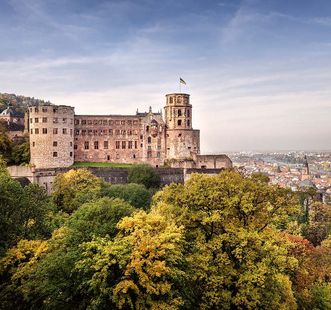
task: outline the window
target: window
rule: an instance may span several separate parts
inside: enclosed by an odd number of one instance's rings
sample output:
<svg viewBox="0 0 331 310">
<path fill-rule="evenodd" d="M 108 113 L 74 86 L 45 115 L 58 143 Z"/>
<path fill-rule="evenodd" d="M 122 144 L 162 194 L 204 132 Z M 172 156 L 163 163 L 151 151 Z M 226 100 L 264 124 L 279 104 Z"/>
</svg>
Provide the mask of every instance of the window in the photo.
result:
<svg viewBox="0 0 331 310">
<path fill-rule="evenodd" d="M 128 141 L 128 149 L 132 149 L 133 143 L 132 141 Z"/>
<path fill-rule="evenodd" d="M 57 157 L 58 155 L 58 153 L 57 152 L 53 152 L 53 157 Z"/>
<path fill-rule="evenodd" d="M 93 135 L 97 136 L 98 134 L 98 130 L 93 130 Z"/>
<path fill-rule="evenodd" d="M 150 146 L 148 146 L 148 150 L 152 150 L 152 147 Z"/>
<path fill-rule="evenodd" d="M 42 120 L 43 123 L 47 123 L 47 117 L 43 117 Z"/>
<path fill-rule="evenodd" d="M 86 141 L 84 143 L 84 149 L 87 150 L 89 149 L 89 143 L 90 142 Z"/>
<path fill-rule="evenodd" d="M 148 137 L 148 142 L 150 145 L 151 141 L 151 137 Z"/>
<path fill-rule="evenodd" d="M 107 159 L 109 162 L 110 158 L 110 155 L 107 155 Z"/>
<path fill-rule="evenodd" d="M 108 141 L 104 141 L 104 149 L 108 149 Z"/>
<path fill-rule="evenodd" d="M 115 132 L 116 135 L 120 135 L 120 130 L 116 129 Z"/>
<path fill-rule="evenodd" d="M 42 112 L 47 112 L 47 108 L 43 107 L 42 110 Z"/>
<path fill-rule="evenodd" d="M 109 129 L 109 135 L 113 136 L 111 135 L 113 135 L 113 130 L 111 129 Z"/>
<path fill-rule="evenodd" d="M 81 125 L 86 125 L 86 120 L 82 120 L 81 123 Z"/>
<path fill-rule="evenodd" d="M 136 156 L 137 155 L 133 154 L 133 158 L 136 158 Z"/>
<path fill-rule="evenodd" d="M 130 127 L 132 124 L 132 120 L 128 120 L 127 123 Z"/>
<path fill-rule="evenodd" d="M 133 122 L 133 125 L 137 125 L 138 123 L 137 119 L 136 121 L 135 119 Z"/>
<path fill-rule="evenodd" d="M 136 140 L 135 142 L 135 149 L 139 148 L 138 147 L 138 144 Z"/>
<path fill-rule="evenodd" d="M 47 134 L 47 128 L 42 128 L 42 132 L 43 134 Z"/>
<path fill-rule="evenodd" d="M 146 128 L 146 132 L 149 132 L 149 126 L 147 124 Z"/>
<path fill-rule="evenodd" d="M 150 151 L 147 152 L 147 157 L 150 158 L 152 157 L 152 152 Z"/>
<path fill-rule="evenodd" d="M 178 116 L 182 116 L 182 112 L 179 108 L 178 112 Z"/>
<path fill-rule="evenodd" d="M 35 147 L 35 142 L 32 143 L 33 147 Z"/>
<path fill-rule="evenodd" d="M 86 134 L 86 130 L 84 128 L 81 132 L 81 133 L 84 137 Z"/>
<path fill-rule="evenodd" d="M 93 124 L 96 125 L 98 124 L 98 120 L 93 120 Z"/>
<path fill-rule="evenodd" d="M 39 123 L 39 118 L 35 118 L 35 123 Z"/>
<path fill-rule="evenodd" d="M 90 128 L 88 131 L 88 135 L 92 135 L 93 132 Z"/>
<path fill-rule="evenodd" d="M 178 120 L 177 122 L 178 126 L 181 126 L 182 124 L 182 120 Z"/>
<path fill-rule="evenodd" d="M 190 124 L 190 120 L 187 120 L 187 125 L 189 128 Z"/>
<path fill-rule="evenodd" d="M 160 156 L 160 152 L 157 152 L 157 158 L 158 158 L 162 157 Z"/>
<path fill-rule="evenodd" d="M 37 114 L 39 111 L 39 110 L 36 106 L 35 111 Z"/>
<path fill-rule="evenodd" d="M 92 120 L 88 120 L 87 123 L 88 125 L 92 125 Z"/>
<path fill-rule="evenodd" d="M 120 141 L 116 141 L 115 143 L 115 147 L 116 149 L 120 149 Z"/>
<path fill-rule="evenodd" d="M 107 123 L 107 120 L 103 120 L 102 123 L 103 121 L 103 125 L 107 125 L 108 121 Z"/>
<path fill-rule="evenodd" d="M 65 128 L 63 128 L 62 132 L 63 134 L 67 134 L 67 129 Z"/>
<path fill-rule="evenodd" d="M 58 128 L 53 128 L 53 134 L 58 134 Z"/>
<path fill-rule="evenodd" d="M 121 122 L 121 125 L 125 125 L 125 121 L 123 119 Z"/>
<path fill-rule="evenodd" d="M 94 144 L 94 149 L 98 149 L 99 147 L 98 141 L 95 141 Z"/>
<path fill-rule="evenodd" d="M 33 129 L 30 129 L 30 134 L 33 134 Z"/>
<path fill-rule="evenodd" d="M 99 120 L 98 123 L 100 125 L 102 125 L 102 120 Z"/>
<path fill-rule="evenodd" d="M 109 125 L 113 125 L 114 121 L 113 123 L 113 120 L 109 120 Z"/>
<path fill-rule="evenodd" d="M 57 145 L 57 141 L 53 141 L 53 147 L 57 147 L 58 143 Z"/>
<path fill-rule="evenodd" d="M 31 119 L 30 117 L 30 123 L 34 122 L 33 121 L 32 117 Z"/>
<path fill-rule="evenodd" d="M 188 108 L 187 113 L 187 117 L 190 117 L 190 110 Z"/>
<path fill-rule="evenodd" d="M 77 119 L 75 119 L 75 123 L 74 121 L 75 125 L 79 125 L 79 120 Z"/>
<path fill-rule="evenodd" d="M 116 120 L 115 123 L 115 125 L 120 125 L 120 121 L 118 120 Z"/>
<path fill-rule="evenodd" d="M 121 135 L 125 135 L 126 134 L 126 130 L 121 130 Z"/>
<path fill-rule="evenodd" d="M 73 155 L 72 151 L 71 153 L 70 151 L 70 157 L 74 156 Z"/>
<path fill-rule="evenodd" d="M 169 99 L 169 103 L 173 103 L 173 97 L 170 97 Z"/>
<path fill-rule="evenodd" d="M 126 147 L 126 141 L 122 141 L 122 149 L 125 149 Z"/>
<path fill-rule="evenodd" d="M 58 123 L 58 118 L 56 117 L 53 118 L 53 123 Z"/>
<path fill-rule="evenodd" d="M 63 118 L 63 122 L 64 124 L 67 123 L 67 118 Z"/>
<path fill-rule="evenodd" d="M 73 134 L 73 129 L 70 129 L 70 136 L 74 135 Z"/>
<path fill-rule="evenodd" d="M 79 135 L 80 131 L 79 130 L 75 130 L 75 135 Z"/>
<path fill-rule="evenodd" d="M 76 145 L 74 145 L 74 149 L 77 150 L 78 146 Z"/>
<path fill-rule="evenodd" d="M 73 143 L 71 141 L 69 144 L 71 148 L 73 144 Z"/>
</svg>

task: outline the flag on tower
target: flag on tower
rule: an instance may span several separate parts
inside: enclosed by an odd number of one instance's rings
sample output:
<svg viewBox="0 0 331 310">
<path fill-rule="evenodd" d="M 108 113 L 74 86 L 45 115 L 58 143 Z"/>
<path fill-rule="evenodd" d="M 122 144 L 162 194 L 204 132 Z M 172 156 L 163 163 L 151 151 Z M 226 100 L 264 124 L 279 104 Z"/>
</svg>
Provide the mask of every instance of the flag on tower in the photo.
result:
<svg viewBox="0 0 331 310">
<path fill-rule="evenodd" d="M 180 79 L 180 83 L 186 85 L 186 83 L 181 77 Z"/>
</svg>

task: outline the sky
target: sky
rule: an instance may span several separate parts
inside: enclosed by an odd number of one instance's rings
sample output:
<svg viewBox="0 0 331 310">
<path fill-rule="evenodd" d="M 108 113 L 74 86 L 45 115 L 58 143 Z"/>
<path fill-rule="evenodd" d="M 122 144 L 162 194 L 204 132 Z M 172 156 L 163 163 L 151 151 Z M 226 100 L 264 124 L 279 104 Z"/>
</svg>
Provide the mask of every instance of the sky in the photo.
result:
<svg viewBox="0 0 331 310">
<path fill-rule="evenodd" d="M 165 106 L 165 94 L 179 91 L 179 76 L 187 82 L 181 91 L 190 94 L 193 107 L 193 127 L 201 130 L 201 153 L 219 153 L 244 150 L 331 150 L 331 0 L 323 0 L 148 0 L 0 0 L 0 92 L 11 93 L 49 100 L 53 103 L 74 106 L 77 114 L 134 114 L 137 108 L 141 111 L 147 111 L 150 105 L 157 112 Z"/>
</svg>

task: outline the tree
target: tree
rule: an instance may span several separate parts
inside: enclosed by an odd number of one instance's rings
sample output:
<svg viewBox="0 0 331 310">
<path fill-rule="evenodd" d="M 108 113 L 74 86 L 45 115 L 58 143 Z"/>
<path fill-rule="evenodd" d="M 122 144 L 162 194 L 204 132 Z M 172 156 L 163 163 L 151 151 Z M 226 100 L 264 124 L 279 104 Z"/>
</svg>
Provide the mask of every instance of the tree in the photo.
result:
<svg viewBox="0 0 331 310">
<path fill-rule="evenodd" d="M 13 246 L 19 239 L 36 238 L 44 238 L 50 235 L 50 231 L 48 230 L 47 215 L 50 209 L 48 203 L 47 194 L 43 188 L 35 184 L 31 184 L 23 188 L 18 182 L 14 180 L 7 174 L 0 173 L 0 249 L 0 257 L 7 248 Z"/>
<path fill-rule="evenodd" d="M 0 296 L 1 302 L 0 309 L 25 309 L 30 308 L 25 299 L 24 292 L 22 288 L 24 284 L 35 271 L 38 263 L 48 250 L 48 245 L 47 241 L 35 240 L 20 240 L 16 246 L 10 249 L 0 261 Z"/>
<path fill-rule="evenodd" d="M 0 124 L 0 153 L 2 156 L 7 162 L 10 161 L 13 146 L 12 142 L 7 133 L 6 127 Z"/>
<path fill-rule="evenodd" d="M 12 155 L 11 153 L 10 163 L 17 165 L 24 164 L 28 164 L 30 161 L 30 145 L 28 140 L 23 142 L 18 143 L 14 143 L 12 147 Z"/>
<path fill-rule="evenodd" d="M 65 173 L 60 174 L 56 176 L 53 185 L 53 192 L 52 196 L 55 203 L 60 209 L 68 213 L 71 213 L 76 210 L 83 204 L 94 199 L 100 198 L 103 185 L 103 181 L 99 178 L 95 176 L 89 171 L 86 169 L 80 169 L 76 170 L 71 170 Z"/>
<path fill-rule="evenodd" d="M 325 205 L 319 202 L 315 202 L 310 206 L 308 214 L 308 219 L 307 223 L 303 225 L 302 233 L 304 237 L 310 241 L 314 246 L 320 245 L 322 241 L 328 237 L 331 232 L 331 206 Z"/>
<path fill-rule="evenodd" d="M 282 239 L 277 230 L 285 228 L 293 215 L 298 212 L 298 203 L 293 193 L 289 190 L 270 185 L 265 182 L 258 182 L 253 178 L 244 178 L 238 173 L 231 171 L 226 171 L 217 176 L 193 175 L 185 185 L 171 185 L 166 187 L 154 197 L 155 208 L 159 208 L 163 213 L 176 220 L 177 225 L 184 225 L 186 234 L 185 239 L 188 243 L 185 255 L 189 267 L 187 271 L 191 280 L 190 295 L 186 305 L 196 305 L 203 309 L 215 308 L 219 309 L 242 308 L 274 308 L 281 307 L 295 310 L 295 302 L 289 278 L 290 271 L 294 269 L 297 262 L 295 258 L 287 255 L 288 244 Z"/>
<path fill-rule="evenodd" d="M 140 184 L 131 183 L 127 184 L 120 184 L 112 185 L 106 188 L 103 192 L 103 196 L 113 197 L 116 198 L 120 198 L 126 201 L 136 208 L 141 209 L 147 210 L 150 206 L 151 200 L 151 196 L 150 192 L 146 189 L 144 185 Z"/>
<path fill-rule="evenodd" d="M 84 309 L 89 302 L 92 292 L 86 291 L 85 286 L 86 278 L 76 270 L 75 266 L 82 257 L 83 248 L 79 245 L 98 237 L 111 239 L 118 233 L 117 222 L 124 217 L 132 214 L 134 208 L 124 201 L 119 199 L 101 198 L 101 199 L 82 205 L 79 209 L 75 211 L 65 223 L 64 226 L 54 232 L 52 238 L 48 240 L 48 247 L 47 252 L 37 264 L 33 273 L 29 274 L 22 285 L 18 284 L 18 291 L 23 292 L 26 308 L 41 308 L 39 307 L 58 309 Z M 12 277 L 17 277 L 14 273 Z"/>
<path fill-rule="evenodd" d="M 129 183 L 133 183 L 142 184 L 147 188 L 158 188 L 160 185 L 160 178 L 159 176 L 150 165 L 144 164 L 138 164 L 140 165 L 135 165 L 133 166 L 129 169 L 128 180 Z"/>
<path fill-rule="evenodd" d="M 177 309 L 182 303 L 180 288 L 185 284 L 185 275 L 182 269 L 183 258 L 183 240 L 182 228 L 178 227 L 173 221 L 169 221 L 155 210 L 147 214 L 142 210 L 133 216 L 124 218 L 118 225 L 122 233 L 114 240 L 96 239 L 83 245 L 85 249 L 84 258 L 75 266 L 89 277 L 85 283 L 87 290 L 95 293 L 91 300 L 92 309 L 105 309 L 110 306 L 122 309 Z"/>
</svg>

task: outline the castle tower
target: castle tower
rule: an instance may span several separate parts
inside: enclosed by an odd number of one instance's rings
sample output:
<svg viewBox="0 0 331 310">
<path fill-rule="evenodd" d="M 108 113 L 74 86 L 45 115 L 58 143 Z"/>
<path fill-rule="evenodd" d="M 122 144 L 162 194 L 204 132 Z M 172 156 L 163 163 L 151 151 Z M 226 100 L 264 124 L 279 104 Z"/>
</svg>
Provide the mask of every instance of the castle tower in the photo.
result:
<svg viewBox="0 0 331 310">
<path fill-rule="evenodd" d="M 200 152 L 200 131 L 192 129 L 192 106 L 190 103 L 190 94 L 181 93 L 166 94 L 165 118 L 167 133 L 166 139 L 167 141 L 166 146 L 167 150 L 166 151 L 167 159 L 187 159 L 192 158 Z"/>
<path fill-rule="evenodd" d="M 74 149 L 73 145 L 74 141 L 74 108 L 69 106 L 42 105 L 42 106 L 29 107 L 29 119 L 30 141 L 31 163 L 37 168 L 46 168 L 69 167 L 74 163 Z"/>
</svg>

